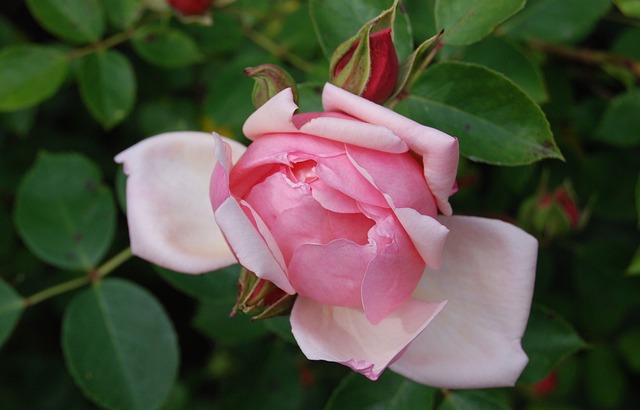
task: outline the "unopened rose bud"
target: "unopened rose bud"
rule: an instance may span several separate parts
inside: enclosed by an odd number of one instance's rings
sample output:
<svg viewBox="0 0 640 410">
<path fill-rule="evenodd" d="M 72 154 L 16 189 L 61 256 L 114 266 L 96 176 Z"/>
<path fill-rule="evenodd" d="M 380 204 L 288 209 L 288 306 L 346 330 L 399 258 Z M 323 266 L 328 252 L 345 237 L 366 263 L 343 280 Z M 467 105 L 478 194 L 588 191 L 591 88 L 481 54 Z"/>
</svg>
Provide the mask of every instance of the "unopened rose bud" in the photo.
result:
<svg viewBox="0 0 640 410">
<path fill-rule="evenodd" d="M 232 311 L 231 315 L 233 315 L 239 310 L 246 314 L 252 315 L 254 319 L 264 319 L 289 314 L 293 305 L 295 299 L 295 295 L 289 295 L 269 281 L 258 278 L 253 272 L 243 268 L 240 275 L 239 282 L 239 292 L 237 301 Z"/>
<path fill-rule="evenodd" d="M 256 67 L 249 67 L 244 70 L 244 74 L 253 78 L 255 82 L 252 94 L 252 100 L 255 107 L 258 108 L 271 98 L 286 88 L 291 88 L 293 93 L 294 101 L 297 105 L 298 97 L 298 93 L 295 81 L 288 72 L 276 65 L 272 64 L 263 64 Z"/>
<path fill-rule="evenodd" d="M 530 388 L 531 393 L 537 397 L 543 397 L 548 396 L 555 392 L 558 382 L 558 374 L 556 370 L 554 370 L 539 382 L 532 386 Z"/>
<path fill-rule="evenodd" d="M 563 235 L 576 230 L 580 227 L 581 221 L 581 213 L 571 187 L 569 183 L 566 183 L 551 192 L 543 191 L 537 195 L 525 201 L 521 207 L 519 218 L 522 224 L 539 235 L 548 239 Z"/>
<path fill-rule="evenodd" d="M 207 11 L 213 2 L 213 0 L 167 0 L 168 4 L 173 8 L 183 15 L 188 16 L 193 16 L 203 14 Z"/>
<path fill-rule="evenodd" d="M 391 28 L 387 28 L 367 35 L 365 30 L 362 35 L 352 38 L 336 49 L 331 61 L 331 82 L 353 93 L 380 104 L 384 102 L 390 97 L 396 86 L 399 72 L 399 61 L 392 38 Z"/>
</svg>

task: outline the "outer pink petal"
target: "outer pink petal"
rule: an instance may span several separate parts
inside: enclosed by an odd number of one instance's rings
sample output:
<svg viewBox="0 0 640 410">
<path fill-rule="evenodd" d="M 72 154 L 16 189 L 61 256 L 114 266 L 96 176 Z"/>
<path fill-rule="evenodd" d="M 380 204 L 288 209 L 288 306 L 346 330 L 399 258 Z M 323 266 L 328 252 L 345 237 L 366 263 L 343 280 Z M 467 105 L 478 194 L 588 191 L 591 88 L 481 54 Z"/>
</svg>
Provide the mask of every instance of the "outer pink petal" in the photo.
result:
<svg viewBox="0 0 640 410">
<path fill-rule="evenodd" d="M 387 128 L 355 120 L 325 116 L 320 116 L 309 121 L 300 128 L 300 132 L 336 141 L 357 145 L 362 147 L 390 153 L 400 153 L 407 152 L 409 148 L 406 143 Z"/>
<path fill-rule="evenodd" d="M 210 207 L 208 193 L 210 176 L 216 162 L 214 138 L 210 134 L 195 132 L 175 132 L 160 135 L 146 139 L 124 151 L 115 157 L 116 162 L 123 164 L 127 178 L 127 211 L 132 253 L 159 266 L 186 273 L 203 273 L 236 263 L 235 258 L 225 242 L 215 221 Z M 225 138 L 237 159 L 247 147 Z"/>
<path fill-rule="evenodd" d="M 243 132 L 249 139 L 254 140 L 258 139 L 266 134 L 275 133 L 299 132 L 292 121 L 293 114 L 298 108 L 293 99 L 292 89 L 288 88 L 278 93 L 255 111 L 245 122 L 243 126 Z"/>
<path fill-rule="evenodd" d="M 231 166 L 228 145 L 217 136 L 215 150 L 218 163 L 211 177 L 210 192 L 210 200 L 214 210 L 215 218 L 227 241 L 234 251 L 240 263 L 259 277 L 270 281 L 289 294 L 296 293 L 288 280 L 283 267 L 282 257 L 274 241 L 265 225 L 246 203 L 245 205 L 253 220 L 249 218 L 238 201 L 230 195 L 229 188 L 228 173 Z"/>
<path fill-rule="evenodd" d="M 537 251 L 537 241 L 519 228 L 498 220 L 469 217 L 442 217 L 441 222 L 451 230 L 445 245 L 443 265 L 439 271 L 427 270 L 413 296 L 421 300 L 449 300 L 447 307 L 415 341 L 392 367 L 394 371 L 421 383 L 437 387 L 450 388 L 479 388 L 509 386 L 514 384 L 528 361 L 520 342 L 527 323 L 533 290 Z"/>
<path fill-rule="evenodd" d="M 298 295 L 291 314 L 291 321 L 293 334 L 306 357 L 312 360 L 323 360 L 341 363 L 363 374 L 372 380 L 376 380 L 382 372 L 430 322 L 440 311 L 446 303 L 426 303 L 411 299 L 395 312 L 376 325 L 372 325 L 365 317 L 362 309 L 324 305 Z"/>
<path fill-rule="evenodd" d="M 349 157 L 359 171 L 383 193 L 390 196 L 394 207 L 403 208 L 412 208 L 425 215 L 436 216 L 437 212 L 435 201 L 425 180 L 421 167 L 416 159 L 408 153 L 398 154 L 391 154 L 377 151 L 365 150 L 361 148 L 350 146 L 347 151 Z"/>
<path fill-rule="evenodd" d="M 357 96 L 331 84 L 327 83 L 324 88 L 323 95 L 323 105 L 326 111 L 340 111 L 366 122 L 387 127 L 406 142 L 410 149 L 422 156 L 424 163 L 424 171 L 427 182 L 436 199 L 439 208 L 445 215 L 450 215 L 452 211 L 448 199 L 454 185 L 459 153 L 456 139 L 438 130 L 420 124 L 377 104 Z M 361 138 L 367 138 L 364 134 Z"/>
<path fill-rule="evenodd" d="M 418 252 L 427 265 L 433 269 L 437 269 L 441 266 L 442 260 L 442 253 L 449 230 L 437 220 L 432 217 L 420 214 L 413 209 L 407 208 L 394 209 L 395 214 L 411 239 Z"/>
</svg>

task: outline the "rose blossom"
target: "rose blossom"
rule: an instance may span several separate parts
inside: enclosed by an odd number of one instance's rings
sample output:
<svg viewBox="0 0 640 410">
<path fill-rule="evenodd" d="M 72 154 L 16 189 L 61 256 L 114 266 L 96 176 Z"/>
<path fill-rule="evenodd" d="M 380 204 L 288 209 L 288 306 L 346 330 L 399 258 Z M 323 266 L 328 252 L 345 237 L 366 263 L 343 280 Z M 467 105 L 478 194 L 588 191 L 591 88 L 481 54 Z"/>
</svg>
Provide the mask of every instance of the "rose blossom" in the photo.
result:
<svg viewBox="0 0 640 410">
<path fill-rule="evenodd" d="M 327 83 L 323 93 L 324 113 L 293 114 L 297 109 L 290 89 L 284 90 L 258 109 L 244 124 L 244 134 L 254 142 L 247 148 L 228 138 L 192 132 L 168 133 L 145 140 L 116 156 L 128 175 L 127 202 L 132 251 L 138 256 L 171 269 L 197 274 L 239 262 L 262 279 L 271 281 L 287 293 L 298 295 L 291 314 L 292 332 L 307 358 L 340 362 L 374 379 L 387 367 L 418 382 L 437 387 L 472 388 L 513 385 L 528 361 L 519 343 L 527 322 L 533 288 L 537 243 L 533 237 L 506 222 L 484 218 L 453 216 L 448 201 L 454 183 L 458 157 L 457 140 L 441 132 L 421 125 L 387 109 Z"/>
</svg>

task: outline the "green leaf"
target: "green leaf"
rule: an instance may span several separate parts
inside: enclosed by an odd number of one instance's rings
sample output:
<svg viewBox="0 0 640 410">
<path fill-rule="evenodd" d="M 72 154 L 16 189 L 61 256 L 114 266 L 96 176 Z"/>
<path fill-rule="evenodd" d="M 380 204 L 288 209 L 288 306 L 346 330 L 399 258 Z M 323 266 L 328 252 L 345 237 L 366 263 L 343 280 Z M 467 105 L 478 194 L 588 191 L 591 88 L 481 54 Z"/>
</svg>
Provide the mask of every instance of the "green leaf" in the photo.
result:
<svg viewBox="0 0 640 410">
<path fill-rule="evenodd" d="M 234 303 L 238 292 L 238 280 L 240 273 L 240 265 L 236 264 L 216 271 L 198 275 L 194 275 L 175 272 L 161 267 L 154 267 L 160 276 L 177 289 L 189 295 L 199 299 L 208 301 L 227 300 L 233 299 Z"/>
<path fill-rule="evenodd" d="M 135 50 L 141 57 L 151 64 L 167 68 L 172 68 L 190 65 L 200 61 L 202 56 L 195 42 L 190 36 L 179 30 L 158 24 L 150 24 L 138 30 L 132 39 L 132 43 Z"/>
<path fill-rule="evenodd" d="M 494 70 L 503 74 L 524 90 L 532 100 L 539 103 L 545 101 L 547 98 L 545 86 L 540 72 L 522 52 L 519 48 L 501 38 L 489 37 L 484 40 L 463 49 L 461 60 L 482 65 Z"/>
<path fill-rule="evenodd" d="M 637 145 L 640 141 L 640 116 L 637 115 L 640 111 L 640 89 L 634 89 L 615 98 L 608 106 L 601 121 L 596 129 L 595 136 L 597 140 L 619 147 L 629 147 Z"/>
<path fill-rule="evenodd" d="M 82 58 L 79 65 L 78 73 L 78 83 L 83 100 L 93 117 L 108 129 L 125 119 L 133 106 L 136 90 L 135 74 L 127 58 L 115 50 L 108 50 L 90 54 Z"/>
<path fill-rule="evenodd" d="M 447 44 L 456 45 L 465 45 L 474 43 L 489 35 L 499 24 L 523 8 L 526 0 L 436 0 L 435 7 L 436 30 L 445 29 L 443 38 Z"/>
<path fill-rule="evenodd" d="M 611 47 L 611 51 L 615 54 L 635 60 L 640 60 L 640 47 L 637 46 L 640 44 L 640 28 L 636 27 L 631 27 L 621 31 L 621 32 L 616 38 Z"/>
<path fill-rule="evenodd" d="M 116 218 L 115 204 L 110 190 L 102 184 L 99 170 L 91 161 L 78 154 L 56 154 L 40 153 L 35 164 L 22 180 L 18 189 L 15 210 L 15 221 L 17 230 L 29 249 L 41 259 L 60 268 L 87 271 L 96 267 L 105 254 L 114 235 Z"/>
<path fill-rule="evenodd" d="M 508 410 L 512 408 L 506 400 L 489 390 L 469 390 L 465 391 L 450 391 L 445 393 L 445 397 L 442 403 L 437 408 L 437 410 L 473 410 L 477 409 L 488 410 Z"/>
<path fill-rule="evenodd" d="M 623 14 L 630 17 L 640 18 L 640 0 L 613 0 L 613 1 Z"/>
<path fill-rule="evenodd" d="M 529 357 L 529 363 L 517 382 L 530 385 L 537 383 L 550 373 L 553 368 L 563 359 L 581 349 L 586 347 L 586 343 L 580 338 L 572 327 L 559 315 L 545 308 L 534 306 L 531 312 L 527 328 L 522 341 L 523 348 Z"/>
<path fill-rule="evenodd" d="M 40 23 L 44 28 L 60 38 L 76 43 L 90 43 L 98 41 L 102 37 L 105 28 L 102 4 L 99 0 L 26 0 L 32 14 Z"/>
<path fill-rule="evenodd" d="M 166 398 L 176 378 L 179 356 L 176 334 L 168 317 L 159 302 L 147 291 L 132 283 L 118 279 L 107 279 L 96 283 L 92 287 L 76 295 L 65 312 L 62 330 L 62 344 L 68 368 L 76 383 L 89 398 L 104 407 L 119 410 L 138 409 L 142 410 L 159 408 Z"/>
<path fill-rule="evenodd" d="M 194 326 L 204 334 L 219 343 L 227 345 L 243 345 L 253 342 L 257 339 L 267 334 L 267 329 L 265 328 L 264 321 L 252 321 L 250 317 L 241 313 L 237 313 L 234 317 L 229 317 L 236 300 L 235 292 L 225 299 L 219 299 L 213 302 L 205 301 L 201 302 L 193 321 Z"/>
<path fill-rule="evenodd" d="M 624 358 L 626 363 L 631 370 L 637 374 L 640 374 L 640 327 L 636 326 L 624 332 L 618 339 L 616 344 L 617 350 L 621 353 Z"/>
<path fill-rule="evenodd" d="M 23 298 L 10 286 L 0 277 L 0 348 L 10 336 L 18 321 L 25 306 Z"/>
<path fill-rule="evenodd" d="M 6 47 L 0 54 L 0 96 L 0 111 L 15 111 L 35 105 L 52 96 L 61 86 L 67 73 L 68 61 L 65 55 L 56 49 L 49 47 L 25 44 Z"/>
<path fill-rule="evenodd" d="M 109 21 L 113 26 L 119 29 L 124 29 L 133 25 L 142 15 L 144 11 L 144 7 L 139 0 L 102 0 L 105 6 L 106 14 Z"/>
<path fill-rule="evenodd" d="M 590 0 L 586 2 L 582 0 L 529 0 L 523 11 L 518 14 L 505 23 L 501 28 L 511 38 L 522 40 L 528 40 L 535 39 L 543 41 L 562 43 L 572 43 L 580 41 L 590 33 L 600 18 L 606 14 L 611 6 L 610 0 Z"/>
<path fill-rule="evenodd" d="M 418 384 L 390 371 L 385 371 L 377 381 L 373 382 L 362 375 L 357 373 L 350 373 L 333 392 L 324 410 L 394 409 L 413 410 L 432 409 L 436 389 Z"/>
<path fill-rule="evenodd" d="M 534 162 L 543 158 L 563 158 L 555 144 L 547 121 L 539 107 L 518 87 L 502 75 L 479 65 L 455 62 L 444 62 L 431 67 L 420 76 L 410 91 L 411 95 L 402 101 L 397 107 L 397 111 L 423 124 L 437 128 L 458 138 L 461 152 L 472 160 L 500 165 L 520 165 Z"/>
<path fill-rule="evenodd" d="M 634 255 L 627 269 L 627 273 L 630 275 L 640 275 L 640 246 L 639 246 Z"/>
<path fill-rule="evenodd" d="M 435 25 L 435 0 L 403 0 L 403 6 L 406 10 L 411 22 L 411 27 L 413 32 L 415 43 L 421 43 L 426 39 L 434 35 L 438 32 Z"/>
<path fill-rule="evenodd" d="M 393 0 L 355 0 L 351 1 L 335 0 L 310 0 L 310 7 L 311 18 L 320 44 L 327 58 L 331 56 L 334 50 L 342 43 L 356 34 L 361 27 L 384 11 L 392 6 Z M 398 9 L 393 30 L 394 44 L 400 61 L 410 54 L 413 48 L 413 43 L 408 16 Z"/>
<path fill-rule="evenodd" d="M 624 407 L 622 403 L 624 399 L 628 381 L 625 374 L 620 365 L 617 357 L 612 348 L 607 345 L 598 345 L 587 353 L 585 375 L 585 389 L 587 397 L 589 397 L 595 408 L 606 408 L 611 409 Z"/>
</svg>

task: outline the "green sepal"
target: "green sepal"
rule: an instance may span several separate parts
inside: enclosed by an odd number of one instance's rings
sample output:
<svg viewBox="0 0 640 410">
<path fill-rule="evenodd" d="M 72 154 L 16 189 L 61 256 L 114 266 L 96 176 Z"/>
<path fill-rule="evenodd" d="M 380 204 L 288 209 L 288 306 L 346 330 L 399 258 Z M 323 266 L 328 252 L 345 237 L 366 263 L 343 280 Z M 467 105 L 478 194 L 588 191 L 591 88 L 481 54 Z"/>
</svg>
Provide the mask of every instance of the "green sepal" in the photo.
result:
<svg viewBox="0 0 640 410">
<path fill-rule="evenodd" d="M 239 293 L 237 301 L 231 312 L 231 317 L 239 310 L 248 315 L 252 315 L 252 320 L 266 319 L 278 316 L 287 315 L 291 312 L 296 295 L 290 295 L 283 291 L 271 282 L 260 278 L 246 268 L 242 268 L 238 282 L 239 288 Z"/>
<path fill-rule="evenodd" d="M 243 70 L 244 74 L 254 79 L 255 83 L 252 93 L 252 102 L 257 109 L 281 91 L 287 88 L 291 88 L 293 96 L 294 102 L 298 104 L 298 92 L 296 83 L 292 76 L 286 71 L 280 67 L 274 64 L 263 64 L 256 67 L 249 67 Z"/>
</svg>

